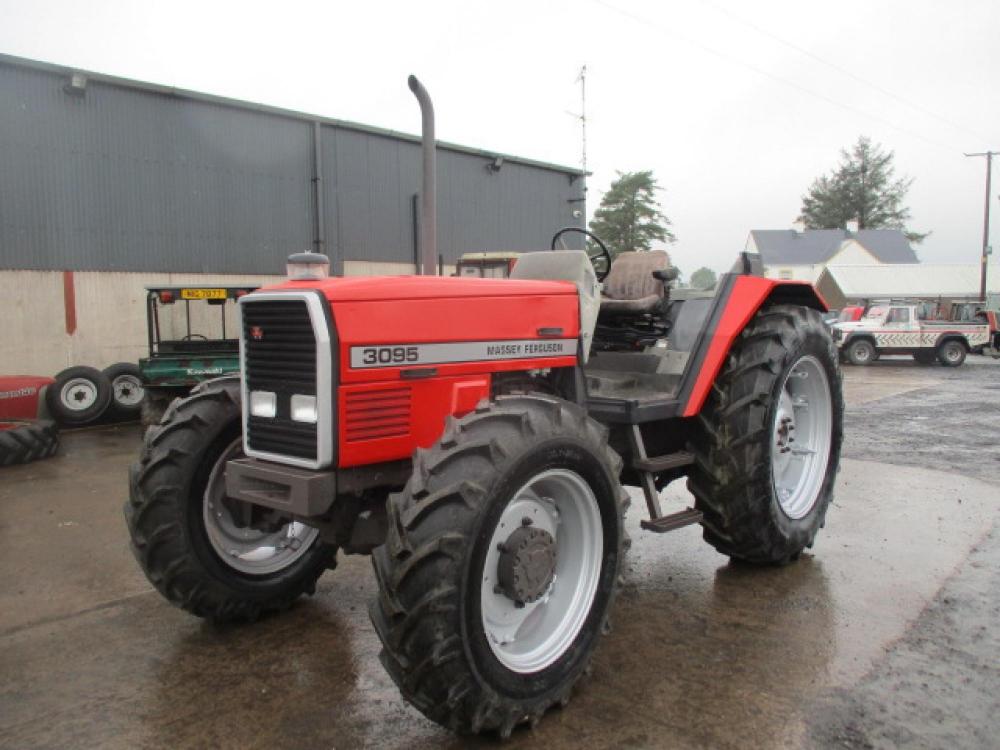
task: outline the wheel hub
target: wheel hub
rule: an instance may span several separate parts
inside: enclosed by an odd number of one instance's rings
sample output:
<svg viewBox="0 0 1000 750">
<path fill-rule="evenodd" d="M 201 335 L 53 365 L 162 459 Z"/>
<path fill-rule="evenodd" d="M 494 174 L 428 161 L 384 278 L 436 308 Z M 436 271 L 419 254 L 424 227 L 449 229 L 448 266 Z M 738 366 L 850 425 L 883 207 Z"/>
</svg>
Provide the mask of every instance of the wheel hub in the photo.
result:
<svg viewBox="0 0 1000 750">
<path fill-rule="evenodd" d="M 530 519 L 525 518 L 528 523 L 513 531 L 503 544 L 498 562 L 497 571 L 500 592 L 516 603 L 532 603 L 541 598 L 550 587 L 556 568 L 556 543 L 552 535 L 544 529 L 532 526 Z"/>
</svg>

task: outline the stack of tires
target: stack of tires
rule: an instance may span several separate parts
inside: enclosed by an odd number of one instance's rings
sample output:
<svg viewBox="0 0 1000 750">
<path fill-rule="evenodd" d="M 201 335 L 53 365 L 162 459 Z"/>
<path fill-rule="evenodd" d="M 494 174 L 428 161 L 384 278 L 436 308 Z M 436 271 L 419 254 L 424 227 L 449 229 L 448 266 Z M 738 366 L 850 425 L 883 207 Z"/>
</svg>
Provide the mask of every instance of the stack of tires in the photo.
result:
<svg viewBox="0 0 1000 750">
<path fill-rule="evenodd" d="M 131 421 L 139 418 L 144 394 L 140 369 L 135 364 L 122 362 L 110 366 L 102 371 L 88 366 L 76 366 L 65 369 L 55 376 L 55 381 L 46 391 L 46 402 L 49 412 L 60 425 L 74 427 L 88 425 L 101 421 Z"/>
</svg>

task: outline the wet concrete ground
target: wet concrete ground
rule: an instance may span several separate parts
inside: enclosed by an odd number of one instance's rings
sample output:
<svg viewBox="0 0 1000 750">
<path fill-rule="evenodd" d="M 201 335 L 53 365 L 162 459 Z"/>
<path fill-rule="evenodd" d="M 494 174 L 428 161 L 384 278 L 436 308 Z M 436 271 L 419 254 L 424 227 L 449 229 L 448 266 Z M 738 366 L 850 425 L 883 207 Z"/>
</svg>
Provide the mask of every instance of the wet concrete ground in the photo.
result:
<svg viewBox="0 0 1000 750">
<path fill-rule="evenodd" d="M 974 358 L 962 369 L 916 368 L 909 360 L 883 361 L 870 368 L 844 368 L 848 399 L 847 444 L 834 507 L 812 553 L 785 569 L 756 569 L 731 564 L 702 541 L 697 526 L 658 537 L 639 530 L 640 502 L 628 518 L 634 542 L 610 632 L 598 652 L 592 677 L 578 687 L 568 708 L 550 713 L 535 731 L 519 730 L 506 746 L 583 747 L 989 747 L 1000 737 L 1000 640 L 995 626 L 1000 612 L 1000 539 L 992 531 L 1000 505 L 995 479 L 1000 463 L 1000 367 Z M 375 586 L 367 558 L 350 557 L 321 579 L 317 595 L 284 614 L 247 627 L 215 628 L 169 606 L 148 585 L 128 551 L 121 512 L 126 468 L 136 451 L 136 427 L 67 434 L 59 458 L 0 472 L 0 747 L 459 748 L 472 744 L 442 731 L 404 703 L 377 661 L 378 644 L 364 610 Z M 689 499 L 678 486 L 667 493 L 678 507 Z"/>
</svg>

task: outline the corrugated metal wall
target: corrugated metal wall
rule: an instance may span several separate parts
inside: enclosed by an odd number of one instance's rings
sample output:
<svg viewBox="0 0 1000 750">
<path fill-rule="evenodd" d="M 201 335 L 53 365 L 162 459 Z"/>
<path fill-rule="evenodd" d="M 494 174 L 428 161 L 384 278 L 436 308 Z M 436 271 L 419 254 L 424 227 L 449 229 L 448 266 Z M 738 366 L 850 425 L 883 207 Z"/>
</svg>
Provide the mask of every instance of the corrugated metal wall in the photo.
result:
<svg viewBox="0 0 1000 750">
<path fill-rule="evenodd" d="M 314 247 L 313 119 L 198 95 L 178 95 L 164 89 L 92 76 L 82 97 L 63 92 L 69 71 L 0 57 L 0 268 L 229 273 L 282 273 L 286 254 Z M 326 250 L 339 269 L 345 261 L 413 262 L 414 253 L 413 197 L 420 187 L 420 148 L 414 141 L 325 121 L 320 129 Z M 488 154 L 438 147 L 439 250 L 449 262 L 465 251 L 544 249 L 552 233 L 561 226 L 583 224 L 572 212 L 584 206 L 572 200 L 582 194 L 582 178 L 564 170 L 506 160 L 498 173 L 487 169 Z M 401 83 L 399 96 L 411 96 Z"/>
</svg>

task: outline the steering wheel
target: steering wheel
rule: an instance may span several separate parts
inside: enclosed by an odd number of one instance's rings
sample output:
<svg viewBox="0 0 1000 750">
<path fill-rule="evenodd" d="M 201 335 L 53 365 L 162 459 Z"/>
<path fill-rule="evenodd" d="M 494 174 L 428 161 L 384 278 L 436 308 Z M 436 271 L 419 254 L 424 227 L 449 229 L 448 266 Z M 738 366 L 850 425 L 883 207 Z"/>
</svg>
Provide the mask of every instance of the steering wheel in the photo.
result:
<svg viewBox="0 0 1000 750">
<path fill-rule="evenodd" d="M 597 244 L 599 250 L 592 252 L 588 252 L 588 257 L 593 265 L 597 280 L 602 283 L 610 271 L 612 260 L 611 255 L 604 243 L 590 231 L 576 227 L 565 227 L 556 232 L 551 241 L 550 250 L 556 250 L 556 243 L 560 243 L 563 249 L 567 249 L 561 239 L 564 234 L 573 232 L 582 234 L 591 239 Z"/>
</svg>

